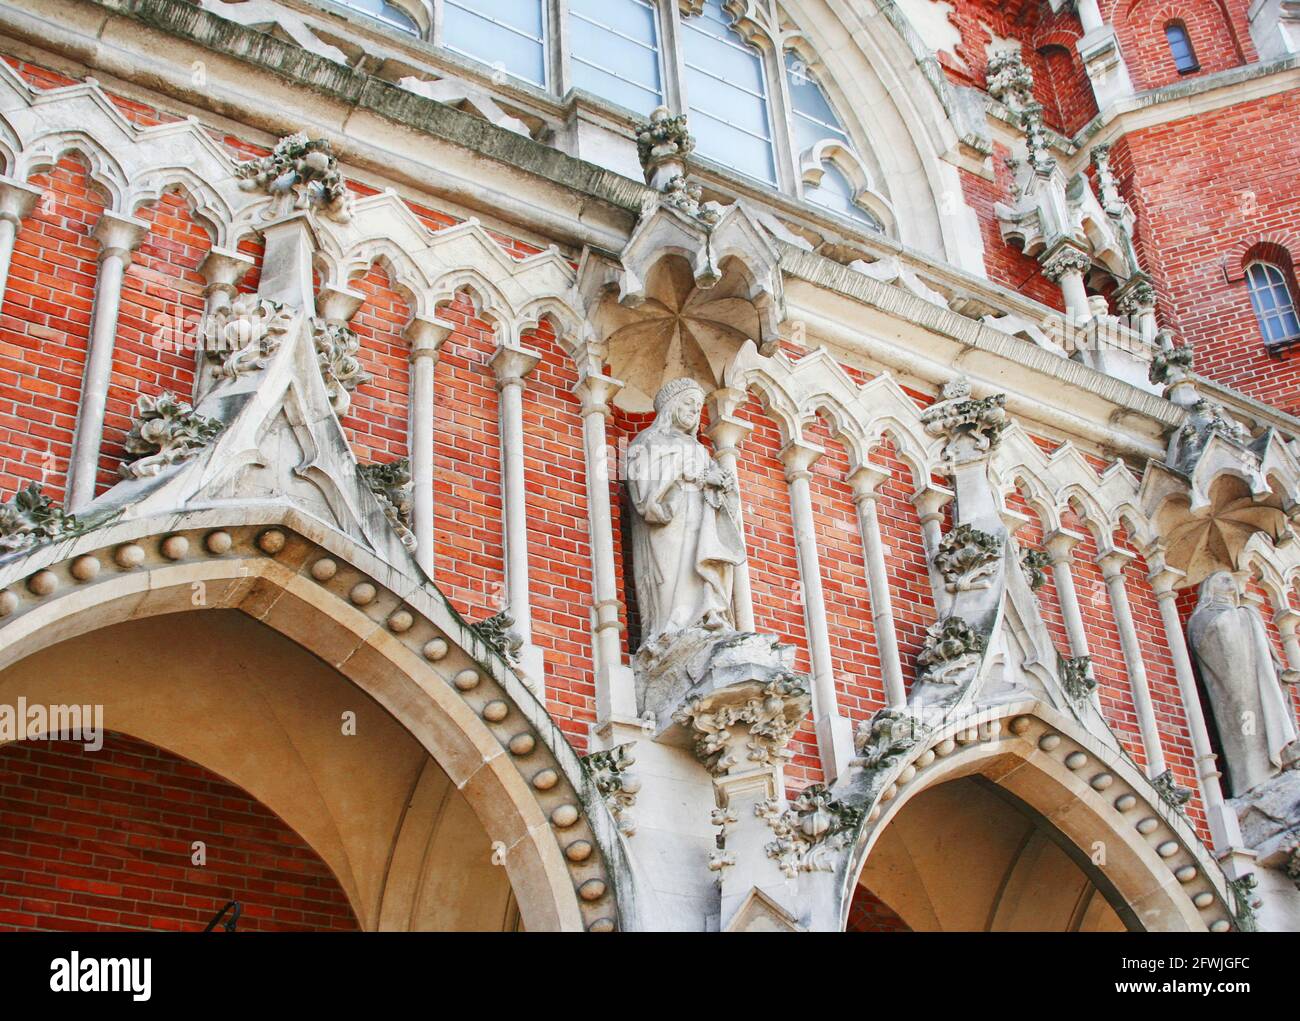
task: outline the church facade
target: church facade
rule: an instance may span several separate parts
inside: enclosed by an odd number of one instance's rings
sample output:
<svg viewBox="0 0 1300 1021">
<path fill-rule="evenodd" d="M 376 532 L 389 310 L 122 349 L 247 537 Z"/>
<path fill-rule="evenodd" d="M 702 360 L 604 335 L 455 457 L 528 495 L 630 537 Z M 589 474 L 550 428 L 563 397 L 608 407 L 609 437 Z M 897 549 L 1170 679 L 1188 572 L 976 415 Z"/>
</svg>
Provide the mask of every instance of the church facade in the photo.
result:
<svg viewBox="0 0 1300 1021">
<path fill-rule="evenodd" d="M 1300 290 L 1300 10 L 1276 0 L 177 0 L 47 0 L 0 9 L 0 929 L 248 929 L 698 931 L 1271 931 L 1300 929 Z"/>
</svg>

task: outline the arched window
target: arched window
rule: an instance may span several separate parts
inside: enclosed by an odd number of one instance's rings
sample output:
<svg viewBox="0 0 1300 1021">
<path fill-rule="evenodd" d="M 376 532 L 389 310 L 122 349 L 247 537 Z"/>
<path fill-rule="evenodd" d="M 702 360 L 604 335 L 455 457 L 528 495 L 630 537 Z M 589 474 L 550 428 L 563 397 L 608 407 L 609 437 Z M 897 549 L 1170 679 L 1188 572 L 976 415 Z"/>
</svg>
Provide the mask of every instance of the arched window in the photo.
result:
<svg viewBox="0 0 1300 1021">
<path fill-rule="evenodd" d="M 662 103 L 662 94 L 657 16 L 654 5 L 643 0 L 569 0 L 569 31 L 572 67 L 572 84 L 637 112 L 648 113 Z"/>
<path fill-rule="evenodd" d="M 1165 27 L 1165 34 L 1177 69 L 1180 74 L 1192 73 L 1200 69 L 1186 26 L 1182 22 L 1174 21 L 1168 23 Z"/>
<path fill-rule="evenodd" d="M 409 14 L 387 0 L 338 0 L 343 5 L 400 30 L 417 36 L 421 34 L 420 26 Z"/>
<path fill-rule="evenodd" d="M 524 81 L 543 87 L 547 85 L 546 20 L 543 0 L 443 0 L 442 21 L 442 44 L 453 50 L 494 67 Z"/>
<path fill-rule="evenodd" d="M 683 20 L 682 53 L 685 69 L 684 89 L 687 99 L 691 126 L 699 153 L 765 182 L 777 183 L 765 71 L 761 54 L 745 43 L 730 27 L 730 19 L 718 0 L 706 0 L 700 15 Z"/>
<path fill-rule="evenodd" d="M 1300 340 L 1300 322 L 1286 274 L 1281 268 L 1270 263 L 1254 262 L 1247 267 L 1246 276 L 1251 299 L 1266 344 L 1274 345 Z"/>
<path fill-rule="evenodd" d="M 393 0 L 343 0 L 379 18 L 381 9 L 406 17 L 395 5 L 423 4 L 432 14 L 431 42 L 501 72 L 493 78 L 498 85 L 525 82 L 561 96 L 576 88 L 644 117 L 659 105 L 687 114 L 698 155 L 746 177 L 851 218 L 871 230 L 888 230 L 888 199 L 873 190 L 872 176 L 822 81 L 788 42 L 799 37 L 776 0 L 754 0 L 740 5 L 720 0 Z M 871 209 L 858 205 L 857 196 L 872 194 Z"/>
</svg>

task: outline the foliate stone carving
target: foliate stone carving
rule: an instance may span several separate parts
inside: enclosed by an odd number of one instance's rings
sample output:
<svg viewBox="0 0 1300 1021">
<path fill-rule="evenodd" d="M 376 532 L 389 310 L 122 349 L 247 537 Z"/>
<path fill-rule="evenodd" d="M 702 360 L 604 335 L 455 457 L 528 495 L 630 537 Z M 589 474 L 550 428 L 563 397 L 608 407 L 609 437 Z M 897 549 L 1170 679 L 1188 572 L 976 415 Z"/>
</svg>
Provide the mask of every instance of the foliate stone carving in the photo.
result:
<svg viewBox="0 0 1300 1021">
<path fill-rule="evenodd" d="M 991 452 L 1010 422 L 1005 410 L 1006 395 L 999 394 L 980 399 L 971 399 L 969 382 L 955 379 L 944 387 L 942 401 L 930 407 L 922 416 L 922 422 L 928 434 L 947 438 L 943 456 L 949 461 L 980 456 Z"/>
<path fill-rule="evenodd" d="M 165 392 L 156 397 L 143 395 L 137 400 L 135 419 L 124 445 L 128 456 L 119 469 L 125 478 L 142 478 L 156 476 L 166 467 L 189 459 L 211 441 L 225 427 L 223 422 L 196 414 L 190 404 L 180 401 L 173 393 Z"/>
<path fill-rule="evenodd" d="M 1039 592 L 1047 582 L 1047 570 L 1051 563 L 1051 557 L 1046 551 L 1039 549 L 1029 549 L 1023 553 L 1020 563 L 1031 591 Z"/>
<path fill-rule="evenodd" d="M 777 838 L 765 846 L 768 857 L 776 861 L 786 877 L 795 878 L 801 872 L 834 871 L 838 854 L 849 846 L 863 818 L 862 810 L 835 800 L 825 785 L 816 783 L 805 790 L 783 812 L 777 799 L 768 799 L 755 805 L 755 814 L 767 822 Z"/>
<path fill-rule="evenodd" d="M 269 358 L 278 350 L 295 318 L 293 310 L 283 304 L 251 294 L 242 294 L 235 297 L 228 309 L 220 310 L 206 317 L 202 329 L 204 350 L 209 361 L 216 363 L 215 375 L 219 378 L 232 379 L 265 367 Z"/>
<path fill-rule="evenodd" d="M 1250 443 L 1250 435 L 1245 426 L 1231 417 L 1219 403 L 1202 397 L 1191 406 L 1187 420 L 1178 433 L 1178 450 L 1174 466 L 1185 473 L 1193 466 L 1213 436 L 1217 435 L 1241 445 Z"/>
<path fill-rule="evenodd" d="M 1253 872 L 1228 881 L 1233 907 L 1233 914 L 1237 930 L 1243 932 L 1254 932 L 1258 929 L 1256 910 L 1262 902 L 1254 893 L 1259 881 L 1256 876 Z"/>
<path fill-rule="evenodd" d="M 1162 331 L 1157 337 L 1157 349 L 1153 357 L 1149 372 L 1149 378 L 1152 383 L 1169 387 L 1191 379 L 1194 374 L 1194 349 L 1189 346 L 1175 346 L 1172 341 L 1172 336 L 1166 331 Z"/>
<path fill-rule="evenodd" d="M 277 219 L 297 210 L 314 210 L 340 223 L 348 222 L 352 215 L 351 195 L 327 139 L 310 139 L 304 132 L 282 137 L 270 155 L 239 164 L 235 171 L 241 179 L 240 187 L 247 191 L 259 190 L 269 194 L 273 201 L 263 215 L 264 219 Z"/>
<path fill-rule="evenodd" d="M 809 692 L 801 677 L 792 673 L 764 683 L 740 685 L 715 691 L 708 696 L 691 696 L 672 716 L 676 722 L 694 731 L 696 756 L 715 775 L 723 775 L 740 762 L 737 737 L 731 729 L 741 724 L 748 725 L 747 760 L 756 765 L 774 765 L 789 758 L 788 742 L 808 712 L 811 702 Z"/>
<path fill-rule="evenodd" d="M 1025 64 L 1020 49 L 994 53 L 989 59 L 986 72 L 987 88 L 990 95 L 1014 110 L 1019 110 L 1032 103 L 1034 77 L 1031 69 Z"/>
<path fill-rule="evenodd" d="M 1049 178 L 1057 171 L 1058 162 L 1051 154 L 1051 138 L 1047 128 L 1042 104 L 1031 103 L 1024 109 L 1021 118 L 1026 140 L 1027 162 L 1036 174 L 1043 178 Z"/>
<path fill-rule="evenodd" d="M 641 122 L 636 126 L 638 153 L 646 182 L 660 194 L 659 203 L 670 206 L 699 219 L 709 228 L 721 220 L 721 208 L 715 203 L 702 202 L 702 190 L 699 184 L 689 181 L 687 175 L 687 160 L 696 143 L 688 131 L 686 114 L 673 115 L 665 106 L 654 109 L 647 121 Z"/>
<path fill-rule="evenodd" d="M 1149 780 L 1162 799 L 1169 805 L 1179 811 L 1183 811 L 1194 792 L 1189 788 L 1178 785 L 1171 769 L 1167 769 Z"/>
<path fill-rule="evenodd" d="M 1061 244 L 1044 256 L 1041 262 L 1042 275 L 1051 282 L 1058 284 L 1067 273 L 1074 272 L 1085 274 L 1092 268 L 1092 258 L 1088 253 L 1070 244 Z"/>
<path fill-rule="evenodd" d="M 471 625 L 477 636 L 512 666 L 518 666 L 520 652 L 523 646 L 523 639 L 514 628 L 515 622 L 513 614 L 507 609 Z"/>
<path fill-rule="evenodd" d="M 954 593 L 988 588 L 992 583 L 1003 548 L 1003 538 L 984 532 L 964 523 L 956 526 L 943 537 L 934 556 L 934 565 L 944 579 L 947 592 Z"/>
<path fill-rule="evenodd" d="M 960 617 L 950 616 L 929 627 L 925 641 L 917 659 L 919 669 L 918 682 L 952 685 L 960 685 L 966 680 L 966 676 L 979 662 L 987 647 L 987 636 L 973 628 L 969 623 Z"/>
<path fill-rule="evenodd" d="M 1117 296 L 1116 301 L 1118 311 L 1122 314 L 1131 317 L 1154 309 L 1157 301 L 1157 293 L 1153 284 L 1148 280 L 1140 279 Z M 1188 366 L 1190 370 L 1190 361 Z"/>
<path fill-rule="evenodd" d="M 312 340 L 333 411 L 342 418 L 350 406 L 350 393 L 373 378 L 363 368 L 357 356 L 361 343 L 356 333 L 341 321 L 311 318 Z"/>
<path fill-rule="evenodd" d="M 402 458 L 389 462 L 358 466 L 358 474 L 378 500 L 388 520 L 407 549 L 414 550 L 416 541 L 411 526 L 413 510 L 412 481 L 409 458 Z"/>
<path fill-rule="evenodd" d="M 1059 664 L 1059 673 L 1061 685 L 1067 698 L 1074 704 L 1079 705 L 1087 701 L 1096 689 L 1097 682 L 1091 671 L 1091 656 L 1081 656 L 1079 657 L 1061 657 Z"/>
<path fill-rule="evenodd" d="M 641 785 L 640 780 L 631 770 L 636 760 L 631 742 L 607 750 L 592 752 L 584 759 L 593 780 L 611 812 L 620 831 L 626 836 L 632 836 L 637 828 L 631 812 Z"/>
<path fill-rule="evenodd" d="M 738 817 L 734 808 L 729 806 L 712 809 L 711 824 L 720 830 L 715 839 L 716 850 L 710 853 L 707 865 L 710 871 L 720 872 L 736 864 L 735 854 L 726 850 L 726 842 L 729 828 L 737 823 Z"/>
<path fill-rule="evenodd" d="M 75 517 L 66 513 L 41 491 L 39 485 L 32 483 L 25 489 L 20 490 L 8 501 L 0 504 L 0 555 L 28 549 L 48 542 L 73 536 L 79 533 L 80 526 Z"/>
<path fill-rule="evenodd" d="M 887 767 L 896 759 L 913 749 L 929 729 L 913 716 L 899 709 L 884 708 L 877 711 L 871 719 L 860 723 L 854 739 L 854 745 L 857 758 L 851 760 L 850 765 L 871 772 Z"/>
</svg>

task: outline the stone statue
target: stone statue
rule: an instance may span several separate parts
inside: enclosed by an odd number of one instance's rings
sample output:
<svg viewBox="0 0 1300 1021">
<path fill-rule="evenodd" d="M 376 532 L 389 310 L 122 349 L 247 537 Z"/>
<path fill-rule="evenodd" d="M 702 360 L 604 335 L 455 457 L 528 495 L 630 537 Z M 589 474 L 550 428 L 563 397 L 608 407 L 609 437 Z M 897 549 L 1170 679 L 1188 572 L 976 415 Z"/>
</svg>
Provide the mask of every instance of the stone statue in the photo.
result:
<svg viewBox="0 0 1300 1021">
<path fill-rule="evenodd" d="M 697 629 L 712 633 L 733 630 L 732 585 L 734 568 L 747 559 L 738 520 L 738 496 L 734 476 L 715 462 L 697 436 L 704 399 L 703 389 L 691 379 L 677 379 L 664 384 L 654 399 L 655 420 L 630 443 L 627 455 L 627 479 L 633 510 L 633 572 L 642 625 L 641 649 L 654 653 L 681 632 Z"/>
<path fill-rule="evenodd" d="M 1280 771 L 1295 766 L 1300 755 L 1295 718 L 1280 680 L 1293 683 L 1291 671 L 1282 671 L 1260 615 L 1254 607 L 1241 605 L 1239 584 L 1230 572 L 1218 571 L 1202 583 L 1198 605 L 1188 624 L 1188 638 L 1209 696 L 1228 769 L 1231 797 L 1238 797 L 1272 778 Z"/>
</svg>

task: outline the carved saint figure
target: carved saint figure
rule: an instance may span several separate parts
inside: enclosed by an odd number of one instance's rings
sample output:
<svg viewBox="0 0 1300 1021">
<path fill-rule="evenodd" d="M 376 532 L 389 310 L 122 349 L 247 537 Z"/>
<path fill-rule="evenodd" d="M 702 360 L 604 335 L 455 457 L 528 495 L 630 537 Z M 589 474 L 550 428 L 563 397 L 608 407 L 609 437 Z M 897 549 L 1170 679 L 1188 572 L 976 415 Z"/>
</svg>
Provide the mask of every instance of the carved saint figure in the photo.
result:
<svg viewBox="0 0 1300 1021">
<path fill-rule="evenodd" d="M 747 558 L 738 521 L 738 499 L 735 478 L 714 461 L 706 447 L 697 438 L 704 398 L 703 388 L 688 378 L 667 382 L 654 398 L 655 420 L 630 443 L 627 455 L 628 486 L 633 509 L 633 572 L 643 628 L 642 649 L 658 649 L 663 639 L 692 627 L 718 632 L 733 629 L 732 586 L 734 568 Z"/>
<path fill-rule="evenodd" d="M 1228 768 L 1231 797 L 1240 796 L 1271 778 L 1280 770 L 1293 767 L 1300 753 L 1295 720 L 1280 679 L 1293 683 L 1291 671 L 1282 671 L 1258 610 L 1241 604 L 1238 583 L 1230 572 L 1220 570 L 1202 583 L 1198 605 L 1188 624 L 1188 637 L 1210 700 Z"/>
</svg>

